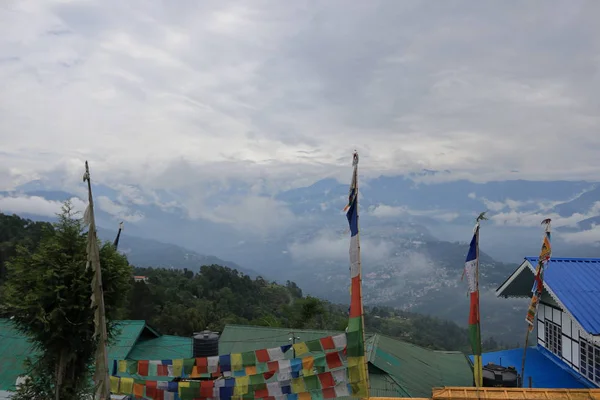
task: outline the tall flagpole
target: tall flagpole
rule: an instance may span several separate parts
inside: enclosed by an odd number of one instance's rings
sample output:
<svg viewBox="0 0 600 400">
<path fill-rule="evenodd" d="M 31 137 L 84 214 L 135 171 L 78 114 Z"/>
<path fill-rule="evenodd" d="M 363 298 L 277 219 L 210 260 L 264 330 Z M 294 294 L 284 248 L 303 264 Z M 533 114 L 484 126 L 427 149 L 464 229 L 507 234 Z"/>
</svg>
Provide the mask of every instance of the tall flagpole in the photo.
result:
<svg viewBox="0 0 600 400">
<path fill-rule="evenodd" d="M 482 349 L 481 339 L 480 318 L 479 287 L 479 243 L 480 221 L 488 219 L 485 216 L 486 212 L 483 212 L 477 217 L 472 239 L 469 246 L 469 250 L 466 258 L 463 276 L 467 276 L 470 300 L 469 325 L 469 337 L 474 359 L 473 366 L 473 375 L 475 387 L 479 388 L 483 386 L 482 365 L 481 351 Z"/>
<path fill-rule="evenodd" d="M 353 157 L 353 173 L 349 193 L 349 201 L 345 209 L 350 228 L 351 238 L 349 251 L 350 259 L 351 291 L 351 297 L 347 338 L 348 374 L 353 396 L 369 399 L 370 395 L 370 388 L 367 359 L 365 355 L 365 340 L 364 313 L 362 297 L 362 282 L 360 248 L 358 216 L 358 154 L 355 150 Z"/>
<path fill-rule="evenodd" d="M 86 160 L 85 165 L 86 170 L 82 181 L 87 182 L 89 203 L 84 216 L 84 222 L 89 225 L 88 233 L 87 256 L 87 264 L 86 269 L 91 267 L 94 272 L 92 283 L 91 307 L 95 309 L 94 321 L 95 325 L 95 331 L 93 337 L 98 339 L 94 376 L 95 390 L 95 399 L 100 400 L 106 400 L 110 398 L 110 386 L 107 349 L 107 333 L 101 269 L 99 254 L 98 242 L 96 230 L 93 199 L 91 185 L 91 181 L 88 163 Z"/>
<path fill-rule="evenodd" d="M 536 269 L 530 305 L 527 314 L 526 319 L 527 325 L 525 341 L 525 345 L 522 358 L 521 373 L 521 387 L 523 387 L 525 379 L 525 367 L 528 344 L 529 344 L 529 334 L 533 330 L 539 303 L 541 299 L 543 291 L 543 277 L 546 266 L 551 257 L 551 219 L 547 218 L 540 223 L 545 226 L 545 231 L 541 249 Z"/>
</svg>

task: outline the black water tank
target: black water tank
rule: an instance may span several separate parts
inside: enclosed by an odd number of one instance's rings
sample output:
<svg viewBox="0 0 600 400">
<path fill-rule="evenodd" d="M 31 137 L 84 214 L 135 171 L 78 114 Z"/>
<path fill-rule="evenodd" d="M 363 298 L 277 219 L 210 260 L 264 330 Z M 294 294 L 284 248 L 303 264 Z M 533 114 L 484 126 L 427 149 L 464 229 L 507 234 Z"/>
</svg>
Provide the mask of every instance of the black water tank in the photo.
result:
<svg viewBox="0 0 600 400">
<path fill-rule="evenodd" d="M 520 377 L 515 368 L 513 367 L 504 367 L 493 363 L 489 363 L 483 367 L 482 376 L 483 374 L 483 387 L 518 387 L 520 382 Z"/>
<path fill-rule="evenodd" d="M 204 357 L 217 356 L 218 354 L 219 334 L 208 330 L 205 330 L 201 332 L 194 333 L 193 340 L 193 357 Z"/>
</svg>

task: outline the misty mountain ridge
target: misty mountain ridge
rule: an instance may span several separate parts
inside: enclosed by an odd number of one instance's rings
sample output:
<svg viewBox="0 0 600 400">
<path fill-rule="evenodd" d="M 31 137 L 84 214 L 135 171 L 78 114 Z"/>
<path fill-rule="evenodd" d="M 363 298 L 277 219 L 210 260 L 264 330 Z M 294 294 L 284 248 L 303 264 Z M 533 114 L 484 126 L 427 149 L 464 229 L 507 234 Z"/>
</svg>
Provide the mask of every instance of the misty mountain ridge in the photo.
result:
<svg viewBox="0 0 600 400">
<path fill-rule="evenodd" d="M 460 280 L 476 214 L 487 209 L 490 220 L 482 222 L 480 241 L 481 257 L 482 306 L 489 310 L 483 331 L 508 341 L 521 325 L 526 305 L 519 302 L 494 298 L 493 290 L 512 273 L 525 256 L 534 256 L 539 252 L 542 236 L 541 220 L 547 216 L 553 217 L 553 248 L 555 256 L 600 256 L 594 239 L 596 218 L 600 218 L 600 190 L 596 183 L 563 181 L 549 182 L 516 181 L 477 183 L 466 181 L 424 183 L 410 177 L 381 177 L 361 181 L 360 206 L 361 244 L 366 304 L 383 304 L 409 311 L 436 315 L 464 324 L 468 309 L 465 283 Z M 109 229 L 105 239 L 113 240 L 120 220 L 126 221 L 120 247 L 127 252 L 131 263 L 140 266 L 171 266 L 181 268 L 213 263 L 211 256 L 231 260 L 214 262 L 241 270 L 249 269 L 266 278 L 282 282 L 288 279 L 297 282 L 307 293 L 337 302 L 348 302 L 348 225 L 342 209 L 347 202 L 348 186 L 333 179 L 323 179 L 309 186 L 287 190 L 270 197 L 247 183 L 225 185 L 222 191 L 215 182 L 202 198 L 166 191 L 147 191 L 138 186 L 120 185 L 116 188 L 94 185 L 94 192 L 98 225 Z M 71 198 L 85 208 L 84 192 L 77 195 L 51 188 L 41 182 L 32 182 L 0 197 L 0 209 L 10 199 L 13 208 L 19 201 L 29 206 L 23 216 L 34 219 L 50 218 L 38 215 L 46 199 L 56 202 Z M 506 314 L 511 307 L 516 311 L 513 324 Z M 572 240 L 577 235 L 586 235 L 582 244 Z M 164 241 L 163 245 L 144 243 L 148 240 Z"/>
</svg>

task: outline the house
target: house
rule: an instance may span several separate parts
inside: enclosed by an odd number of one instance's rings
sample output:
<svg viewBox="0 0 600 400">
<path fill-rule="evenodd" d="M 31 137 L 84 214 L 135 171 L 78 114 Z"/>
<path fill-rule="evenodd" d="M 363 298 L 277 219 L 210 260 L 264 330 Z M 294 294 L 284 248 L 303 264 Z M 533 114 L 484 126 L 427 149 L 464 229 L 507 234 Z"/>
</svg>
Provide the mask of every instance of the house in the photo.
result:
<svg viewBox="0 0 600 400">
<path fill-rule="evenodd" d="M 435 351 L 424 348 L 379 334 L 367 334 L 366 345 L 370 383 L 370 395 L 374 397 L 431 397 L 432 387 L 455 386 L 473 386 L 473 374 L 470 363 L 465 355 L 459 352 Z M 219 354 L 235 353 L 279 346 L 291 343 L 292 338 L 297 337 L 296 342 L 312 340 L 341 333 L 336 331 L 310 330 L 234 325 L 226 325 L 219 339 Z M 292 358 L 291 352 L 287 352 L 287 357 Z"/>
<path fill-rule="evenodd" d="M 133 277 L 135 282 L 141 282 L 148 283 L 149 278 L 146 276 L 135 276 Z"/>
<path fill-rule="evenodd" d="M 147 325 L 145 321 L 133 320 L 119 321 L 117 327 L 118 333 L 108 349 L 109 366 L 113 366 L 113 360 L 124 360 L 188 358 L 192 357 L 192 338 L 162 335 Z M 26 373 L 23 363 L 27 356 L 35 354 L 32 346 L 25 337 L 16 330 L 9 319 L 0 319 L 0 356 L 3 360 L 0 364 L 0 392 L 14 390 L 17 378 Z"/>
<path fill-rule="evenodd" d="M 531 375 L 534 387 L 558 387 L 556 386 L 538 386 L 544 382 L 548 385 L 572 385 L 562 387 L 600 387 L 600 258 L 552 258 L 547 265 L 544 275 L 544 287 L 537 314 L 535 348 L 528 349 L 524 383 Z M 497 296 L 507 298 L 531 298 L 537 257 L 526 257 L 519 267 L 496 291 Z M 498 352 L 483 355 L 483 362 L 493 361 L 504 355 L 505 364 L 516 357 L 516 353 Z M 554 379 L 548 376 L 549 370 L 553 371 Z M 520 369 L 521 348 L 517 367 Z M 525 320 L 523 326 L 525 331 Z"/>
</svg>

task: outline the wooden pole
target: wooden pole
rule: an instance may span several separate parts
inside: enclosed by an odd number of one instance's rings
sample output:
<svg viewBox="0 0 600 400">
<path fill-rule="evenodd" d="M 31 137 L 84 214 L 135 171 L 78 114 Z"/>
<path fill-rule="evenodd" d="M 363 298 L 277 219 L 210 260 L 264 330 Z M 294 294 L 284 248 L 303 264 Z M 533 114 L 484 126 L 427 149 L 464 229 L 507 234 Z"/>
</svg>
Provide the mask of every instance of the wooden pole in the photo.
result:
<svg viewBox="0 0 600 400">
<path fill-rule="evenodd" d="M 94 396 L 102 400 L 110 399 L 110 381 L 108 367 L 107 342 L 107 334 L 105 308 L 103 292 L 101 268 L 98 249 L 92 252 L 91 262 L 95 270 L 96 287 L 93 289 L 99 315 L 100 335 L 98 346 L 99 350 L 96 355 L 102 357 L 103 363 L 102 362 L 103 371 L 96 371 L 95 373 L 96 383 L 95 381 L 96 389 L 100 395 Z M 97 247 L 97 241 L 91 182 L 88 163 L 86 160 L 85 164 L 86 168 L 86 174 L 84 179 L 86 178 L 88 186 L 90 214 L 89 216 L 90 220 L 88 235 L 91 235 L 91 243 Z M 100 382 L 104 387 L 100 389 Z M 88 252 L 91 250 L 88 247 Z"/>
<path fill-rule="evenodd" d="M 525 387 L 524 386 L 525 374 L 524 376 L 525 369 L 526 355 L 528 346 L 529 334 L 529 326 L 527 326 L 526 330 L 525 345 L 522 358 L 521 373 L 521 387 Z"/>
</svg>

